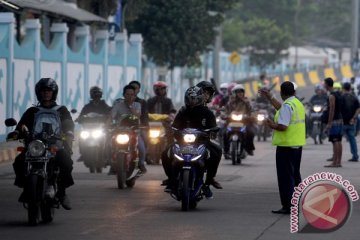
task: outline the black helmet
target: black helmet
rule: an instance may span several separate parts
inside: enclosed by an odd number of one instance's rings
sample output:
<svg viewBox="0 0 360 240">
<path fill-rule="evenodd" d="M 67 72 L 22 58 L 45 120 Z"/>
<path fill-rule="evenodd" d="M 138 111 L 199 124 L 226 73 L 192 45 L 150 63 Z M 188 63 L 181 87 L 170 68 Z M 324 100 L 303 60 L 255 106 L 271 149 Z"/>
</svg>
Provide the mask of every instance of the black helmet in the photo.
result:
<svg viewBox="0 0 360 240">
<path fill-rule="evenodd" d="M 102 96 L 103 92 L 101 88 L 97 86 L 94 86 L 90 88 L 90 95 L 91 99 L 93 99 L 97 97 L 102 98 Z"/>
<path fill-rule="evenodd" d="M 42 78 L 36 83 L 35 87 L 35 91 L 37 99 L 39 102 L 43 102 L 42 101 L 41 91 L 48 89 L 52 91 L 53 92 L 52 99 L 50 100 L 56 101 L 57 96 L 58 92 L 58 86 L 55 80 L 51 78 Z"/>
<path fill-rule="evenodd" d="M 208 99 L 206 103 L 212 102 L 211 101 L 211 100 L 215 93 L 215 89 L 212 83 L 208 81 L 203 81 L 199 82 L 196 86 L 200 88 L 205 92 L 205 91 L 209 92 L 210 96 L 210 98 Z"/>
<path fill-rule="evenodd" d="M 193 107 L 204 104 L 203 103 L 203 90 L 200 88 L 196 86 L 192 86 L 194 87 L 191 87 L 186 90 L 184 99 L 186 107 Z"/>
</svg>

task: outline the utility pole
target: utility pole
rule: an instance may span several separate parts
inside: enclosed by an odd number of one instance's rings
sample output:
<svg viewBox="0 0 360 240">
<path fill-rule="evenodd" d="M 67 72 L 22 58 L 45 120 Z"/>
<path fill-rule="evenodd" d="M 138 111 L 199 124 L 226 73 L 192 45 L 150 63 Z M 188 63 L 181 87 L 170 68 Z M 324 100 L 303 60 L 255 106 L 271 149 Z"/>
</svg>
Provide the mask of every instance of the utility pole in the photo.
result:
<svg viewBox="0 0 360 240">
<path fill-rule="evenodd" d="M 215 40 L 213 52 L 213 77 L 215 81 L 216 85 L 216 87 L 219 87 L 220 83 L 220 52 L 222 48 L 222 25 L 221 25 L 216 28 L 216 30 L 217 34 L 215 38 Z"/>
<path fill-rule="evenodd" d="M 352 0 L 352 22 L 351 41 L 351 57 L 350 61 L 352 66 L 354 62 L 355 64 L 355 60 L 359 61 L 358 50 L 358 43 L 359 29 L 358 31 L 359 25 L 359 0 Z"/>
</svg>

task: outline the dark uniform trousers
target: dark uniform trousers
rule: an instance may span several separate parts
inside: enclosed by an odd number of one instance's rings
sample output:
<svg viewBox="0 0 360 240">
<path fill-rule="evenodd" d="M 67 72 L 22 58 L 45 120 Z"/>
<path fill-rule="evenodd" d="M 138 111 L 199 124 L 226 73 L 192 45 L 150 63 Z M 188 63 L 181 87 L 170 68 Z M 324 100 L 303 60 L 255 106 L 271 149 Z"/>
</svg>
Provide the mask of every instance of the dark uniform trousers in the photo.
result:
<svg viewBox="0 0 360 240">
<path fill-rule="evenodd" d="M 280 195 L 281 203 L 284 208 L 291 208 L 291 201 L 292 195 L 294 191 L 294 187 L 298 186 L 301 182 L 300 169 L 300 165 L 302 153 L 302 147 L 287 147 L 277 146 L 276 151 L 276 164 L 278 183 L 279 191 Z"/>
</svg>

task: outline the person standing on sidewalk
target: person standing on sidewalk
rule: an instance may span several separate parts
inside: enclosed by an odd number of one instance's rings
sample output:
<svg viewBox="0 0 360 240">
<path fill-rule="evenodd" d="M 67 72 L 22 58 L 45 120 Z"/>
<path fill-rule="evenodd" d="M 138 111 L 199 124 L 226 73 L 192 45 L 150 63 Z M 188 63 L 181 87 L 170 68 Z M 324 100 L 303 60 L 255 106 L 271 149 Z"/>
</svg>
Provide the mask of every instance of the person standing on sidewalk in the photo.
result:
<svg viewBox="0 0 360 240">
<path fill-rule="evenodd" d="M 342 100 L 341 92 L 337 91 L 333 89 L 334 82 L 332 78 L 326 78 L 324 81 L 324 86 L 330 94 L 328 98 L 327 105 L 327 110 L 323 114 L 325 115 L 321 118 L 325 119 L 326 126 L 325 131 L 328 131 L 329 140 L 333 145 L 333 154 L 332 163 L 323 167 L 341 167 L 342 147 L 342 142 L 341 144 L 342 139 L 343 121 L 341 110 Z"/>
<path fill-rule="evenodd" d="M 348 160 L 352 162 L 357 162 L 359 158 L 358 154 L 357 143 L 355 138 L 356 124 L 357 119 L 358 115 L 360 112 L 360 105 L 358 99 L 353 95 L 350 83 L 347 82 L 343 84 L 343 104 L 341 110 L 343 118 L 344 125 L 343 128 L 343 132 L 347 139 L 348 139 L 350 146 L 352 157 L 352 158 Z"/>
<path fill-rule="evenodd" d="M 282 104 L 274 98 L 268 90 L 264 89 L 259 89 L 259 94 L 267 98 L 275 108 L 277 110 L 273 121 L 269 119 L 266 119 L 265 123 L 274 130 L 273 135 L 272 144 L 276 146 L 276 164 L 278 184 L 282 208 L 278 210 L 273 210 L 272 213 L 279 214 L 290 214 L 291 200 L 294 189 L 301 181 L 300 167 L 302 152 L 302 146 L 304 146 L 306 142 L 305 117 L 305 108 L 299 99 L 295 97 L 295 87 L 293 83 L 289 82 L 283 82 L 280 87 L 281 91 L 281 97 L 284 102 Z"/>
</svg>

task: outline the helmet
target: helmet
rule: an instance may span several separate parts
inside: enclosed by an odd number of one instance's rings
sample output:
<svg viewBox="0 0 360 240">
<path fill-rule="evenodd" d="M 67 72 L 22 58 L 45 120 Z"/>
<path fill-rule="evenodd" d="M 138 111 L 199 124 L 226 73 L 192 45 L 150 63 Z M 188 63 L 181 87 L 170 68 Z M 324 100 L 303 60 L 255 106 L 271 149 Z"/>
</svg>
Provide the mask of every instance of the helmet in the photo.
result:
<svg viewBox="0 0 360 240">
<path fill-rule="evenodd" d="M 57 96 L 58 92 L 58 86 L 55 80 L 51 78 L 42 78 L 36 83 L 35 87 L 35 91 L 37 99 L 39 102 L 43 102 L 42 101 L 41 91 L 48 89 L 52 91 L 53 93 L 51 101 L 56 101 Z"/>
<path fill-rule="evenodd" d="M 199 82 L 196 86 L 201 88 L 205 93 L 205 91 L 209 92 L 210 96 L 210 97 L 207 101 L 207 103 L 211 102 L 211 100 L 215 92 L 215 89 L 212 83 L 207 81 L 202 81 L 200 82 Z"/>
<path fill-rule="evenodd" d="M 323 90 L 323 86 L 320 84 L 316 84 L 315 87 L 315 91 L 319 90 Z"/>
<path fill-rule="evenodd" d="M 158 81 L 154 83 L 153 86 L 154 93 L 157 95 L 161 95 L 160 94 L 159 90 L 163 88 L 167 89 L 165 88 L 167 88 L 167 84 L 165 82 L 161 81 Z"/>
<path fill-rule="evenodd" d="M 241 91 L 245 92 L 245 89 L 243 85 L 241 84 L 237 84 L 231 89 L 231 93 L 234 94 L 236 94 L 234 93 L 238 90 L 243 90 Z"/>
<path fill-rule="evenodd" d="M 220 84 L 220 89 L 227 89 L 229 85 L 228 83 L 224 83 Z"/>
<path fill-rule="evenodd" d="M 102 96 L 103 92 L 101 88 L 97 86 L 94 86 L 90 88 L 90 95 L 91 99 L 93 99 L 97 97 L 102 98 Z"/>
<path fill-rule="evenodd" d="M 204 104 L 203 103 L 203 91 L 200 87 L 196 86 L 195 86 L 188 88 L 185 93 L 184 101 L 186 106 L 189 107 L 193 107 Z"/>
<path fill-rule="evenodd" d="M 341 90 L 342 86 L 340 82 L 336 82 L 333 84 L 333 88 L 336 90 Z"/>
</svg>

